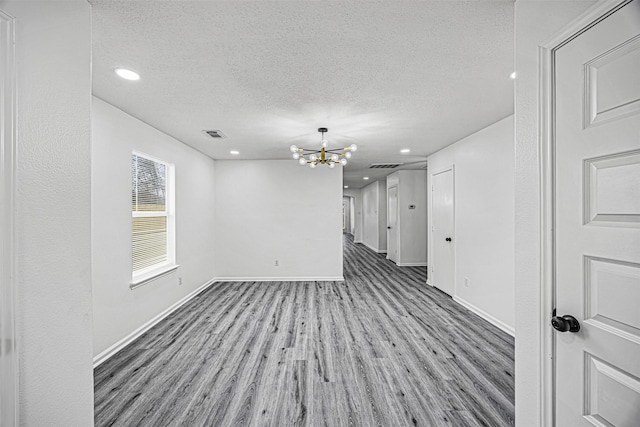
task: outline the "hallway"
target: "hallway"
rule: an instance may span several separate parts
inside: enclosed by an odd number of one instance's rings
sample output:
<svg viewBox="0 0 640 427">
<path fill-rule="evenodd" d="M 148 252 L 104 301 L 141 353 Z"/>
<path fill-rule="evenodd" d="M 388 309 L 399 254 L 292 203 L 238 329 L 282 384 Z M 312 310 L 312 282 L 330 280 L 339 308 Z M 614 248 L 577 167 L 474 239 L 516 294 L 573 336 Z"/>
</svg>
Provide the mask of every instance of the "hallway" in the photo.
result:
<svg viewBox="0 0 640 427">
<path fill-rule="evenodd" d="M 215 426 L 240 425 L 280 426 L 295 425 L 470 426 L 483 425 L 498 426 L 514 424 L 514 339 L 454 302 L 450 297 L 425 284 L 425 268 L 397 266 L 344 235 L 344 282 L 226 282 L 216 283 L 95 370 L 95 418 L 97 426 Z"/>
</svg>

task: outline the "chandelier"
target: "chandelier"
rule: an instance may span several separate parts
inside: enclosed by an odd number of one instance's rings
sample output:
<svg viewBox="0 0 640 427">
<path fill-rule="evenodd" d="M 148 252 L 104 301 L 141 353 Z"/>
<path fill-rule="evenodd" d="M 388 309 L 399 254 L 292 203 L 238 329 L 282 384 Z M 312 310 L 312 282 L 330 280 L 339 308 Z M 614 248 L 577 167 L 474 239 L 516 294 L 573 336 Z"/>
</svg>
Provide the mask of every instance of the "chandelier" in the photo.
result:
<svg viewBox="0 0 640 427">
<path fill-rule="evenodd" d="M 328 132 L 327 128 L 322 127 L 317 130 L 322 134 L 321 139 L 321 150 L 301 148 L 294 145 L 290 146 L 290 150 L 293 154 L 293 159 L 297 160 L 301 166 L 308 165 L 312 168 L 316 168 L 320 164 L 326 164 L 329 168 L 333 168 L 338 164 L 345 166 L 351 157 L 353 152 L 357 150 L 356 143 L 346 147 L 338 149 L 328 149 L 328 141 L 324 138 L 324 134 Z"/>
</svg>

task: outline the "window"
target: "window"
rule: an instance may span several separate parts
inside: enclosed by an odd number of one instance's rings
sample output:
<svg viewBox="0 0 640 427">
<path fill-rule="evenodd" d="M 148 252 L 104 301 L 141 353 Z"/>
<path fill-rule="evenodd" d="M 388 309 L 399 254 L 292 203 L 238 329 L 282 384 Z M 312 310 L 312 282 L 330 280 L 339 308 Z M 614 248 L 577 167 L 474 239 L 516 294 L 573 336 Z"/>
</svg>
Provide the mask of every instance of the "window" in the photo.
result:
<svg viewBox="0 0 640 427">
<path fill-rule="evenodd" d="M 168 164 L 138 153 L 133 153 L 131 158 L 132 232 L 132 287 L 138 285 L 175 269 L 175 251 L 173 191 L 173 165 Z"/>
</svg>

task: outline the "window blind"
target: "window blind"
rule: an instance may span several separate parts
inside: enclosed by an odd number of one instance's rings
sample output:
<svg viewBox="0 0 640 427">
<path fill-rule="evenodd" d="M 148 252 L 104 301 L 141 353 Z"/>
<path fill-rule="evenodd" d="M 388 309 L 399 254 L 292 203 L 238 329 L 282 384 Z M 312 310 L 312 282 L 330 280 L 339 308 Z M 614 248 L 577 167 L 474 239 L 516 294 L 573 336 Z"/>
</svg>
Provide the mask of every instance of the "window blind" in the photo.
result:
<svg viewBox="0 0 640 427">
<path fill-rule="evenodd" d="M 167 198 L 167 165 L 144 157 L 137 154 L 132 154 L 131 174 L 132 178 L 132 260 L 133 272 L 148 268 L 158 264 L 162 264 L 168 260 L 168 229 Z"/>
</svg>

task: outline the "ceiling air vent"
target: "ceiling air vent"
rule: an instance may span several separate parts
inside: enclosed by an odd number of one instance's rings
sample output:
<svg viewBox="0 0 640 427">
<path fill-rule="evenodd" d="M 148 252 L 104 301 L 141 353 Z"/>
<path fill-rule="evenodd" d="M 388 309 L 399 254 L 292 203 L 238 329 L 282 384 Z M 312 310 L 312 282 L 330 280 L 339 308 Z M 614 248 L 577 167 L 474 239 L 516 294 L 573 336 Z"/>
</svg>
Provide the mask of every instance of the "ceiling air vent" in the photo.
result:
<svg viewBox="0 0 640 427">
<path fill-rule="evenodd" d="M 374 163 L 369 166 L 369 168 L 378 169 L 376 168 L 385 169 L 389 169 L 396 168 L 404 164 L 402 163 Z"/>
<path fill-rule="evenodd" d="M 226 134 L 225 136 L 220 130 L 203 130 L 203 132 L 212 138 L 216 138 L 217 139 L 222 138 L 226 138 Z"/>
</svg>

